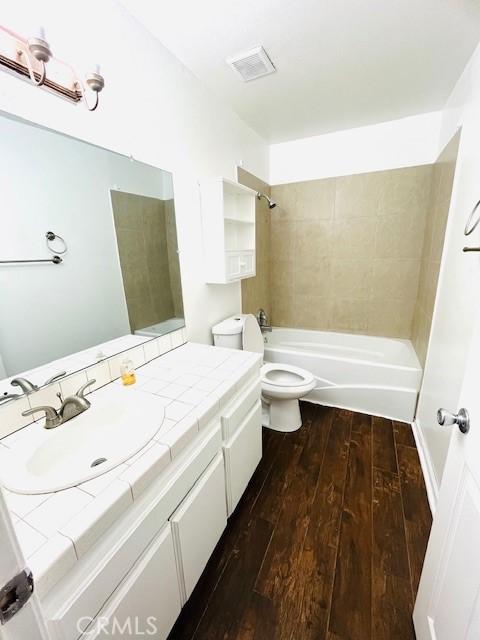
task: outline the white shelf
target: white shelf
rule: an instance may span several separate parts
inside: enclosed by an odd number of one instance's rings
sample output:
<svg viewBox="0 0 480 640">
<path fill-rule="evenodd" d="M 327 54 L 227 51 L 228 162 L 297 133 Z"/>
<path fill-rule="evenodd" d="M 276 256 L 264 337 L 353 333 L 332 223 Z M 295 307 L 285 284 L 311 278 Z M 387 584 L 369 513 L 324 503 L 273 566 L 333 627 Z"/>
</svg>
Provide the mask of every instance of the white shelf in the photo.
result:
<svg viewBox="0 0 480 640">
<path fill-rule="evenodd" d="M 243 220 L 236 218 L 228 217 L 224 217 L 225 222 L 228 223 L 241 224 L 250 225 L 255 224 L 255 221 L 249 220 Z"/>
<path fill-rule="evenodd" d="M 204 255 L 206 271 L 206 283 L 228 283 L 255 276 L 255 213 L 256 191 L 225 178 L 215 178 L 200 183 L 201 197 Z"/>
</svg>

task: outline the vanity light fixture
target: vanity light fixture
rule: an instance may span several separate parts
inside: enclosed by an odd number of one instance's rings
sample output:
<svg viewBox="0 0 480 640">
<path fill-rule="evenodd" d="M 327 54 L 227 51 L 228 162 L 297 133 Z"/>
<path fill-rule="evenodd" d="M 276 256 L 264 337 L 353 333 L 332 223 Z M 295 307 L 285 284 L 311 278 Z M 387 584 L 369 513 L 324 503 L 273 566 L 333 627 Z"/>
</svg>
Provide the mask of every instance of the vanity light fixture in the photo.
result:
<svg viewBox="0 0 480 640">
<path fill-rule="evenodd" d="M 77 80 L 75 84 L 76 90 L 80 92 L 88 110 L 93 111 L 97 108 L 99 101 L 98 95 L 104 87 L 104 78 L 99 72 L 99 68 L 98 65 L 96 71 L 88 74 L 85 80 L 89 89 L 95 93 L 95 102 L 90 106 L 85 88 L 81 82 Z"/>
<path fill-rule="evenodd" d="M 93 111 L 98 107 L 99 99 L 99 93 L 103 90 L 105 82 L 98 67 L 86 76 L 85 83 L 81 82 L 73 69 L 68 65 L 53 57 L 43 29 L 35 36 L 28 39 L 23 38 L 3 27 L 0 27 L 0 65 L 15 73 L 29 78 L 35 86 L 44 87 L 73 102 L 78 102 L 82 100 L 89 111 Z M 48 62 L 50 70 L 53 64 L 53 72 L 47 78 L 47 66 Z M 94 94 L 93 102 L 89 96 L 90 91 Z"/>
<path fill-rule="evenodd" d="M 48 63 L 52 55 L 48 42 L 45 39 L 45 35 L 42 28 L 38 37 L 34 37 L 27 40 L 28 52 L 21 49 L 18 50 L 18 54 L 22 60 L 24 58 L 28 70 L 31 81 L 37 86 L 41 86 L 44 84 L 46 77 L 46 63 Z M 42 71 L 38 80 L 35 75 L 31 61 L 30 56 L 32 56 L 41 64 Z"/>
</svg>

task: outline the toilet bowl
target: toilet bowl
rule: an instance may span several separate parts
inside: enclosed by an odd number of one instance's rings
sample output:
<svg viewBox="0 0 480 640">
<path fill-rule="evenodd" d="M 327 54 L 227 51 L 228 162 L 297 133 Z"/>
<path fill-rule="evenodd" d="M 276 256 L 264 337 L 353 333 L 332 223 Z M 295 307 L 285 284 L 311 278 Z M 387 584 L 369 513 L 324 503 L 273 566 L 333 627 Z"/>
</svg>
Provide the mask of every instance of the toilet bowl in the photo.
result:
<svg viewBox="0 0 480 640">
<path fill-rule="evenodd" d="M 316 386 L 314 375 L 301 368 L 286 364 L 276 363 L 265 363 L 261 369 L 262 407 L 262 421 L 264 426 L 277 431 L 288 432 L 294 431 L 300 428 L 302 423 L 299 405 L 299 400 L 311 391 Z M 215 325 L 212 329 L 215 345 L 224 347 L 242 349 L 264 354 L 264 340 L 256 319 L 253 315 L 246 315 L 240 314 Z"/>
<path fill-rule="evenodd" d="M 262 395 L 269 410 L 263 413 L 264 426 L 280 431 L 288 432 L 298 429 L 302 424 L 298 400 L 308 394 L 315 386 L 315 380 L 314 375 L 303 369 L 285 364 L 272 364 L 268 363 L 262 367 L 261 372 Z"/>
</svg>

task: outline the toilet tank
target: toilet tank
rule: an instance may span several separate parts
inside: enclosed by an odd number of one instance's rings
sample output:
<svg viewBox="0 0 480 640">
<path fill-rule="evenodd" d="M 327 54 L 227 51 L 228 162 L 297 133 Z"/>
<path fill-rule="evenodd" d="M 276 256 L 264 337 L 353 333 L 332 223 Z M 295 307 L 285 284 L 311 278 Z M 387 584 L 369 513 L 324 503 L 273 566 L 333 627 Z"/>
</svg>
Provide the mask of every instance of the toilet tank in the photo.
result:
<svg viewBox="0 0 480 640">
<path fill-rule="evenodd" d="M 241 316 L 234 316 L 217 324 L 212 327 L 212 332 L 215 346 L 236 349 L 243 349 L 242 343 L 243 319 Z"/>
</svg>

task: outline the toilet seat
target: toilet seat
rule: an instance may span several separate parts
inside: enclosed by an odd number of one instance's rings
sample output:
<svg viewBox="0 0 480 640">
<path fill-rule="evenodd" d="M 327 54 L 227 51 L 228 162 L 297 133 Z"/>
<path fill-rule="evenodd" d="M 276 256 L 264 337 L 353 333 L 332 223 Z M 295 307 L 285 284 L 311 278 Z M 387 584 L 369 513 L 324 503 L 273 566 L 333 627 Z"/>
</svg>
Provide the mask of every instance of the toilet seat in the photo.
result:
<svg viewBox="0 0 480 640">
<path fill-rule="evenodd" d="M 270 429 L 283 432 L 290 432 L 299 429 L 302 425 L 299 400 L 306 397 L 317 386 L 317 380 L 313 374 L 299 367 L 281 363 L 267 363 L 261 368 L 262 416 L 262 424 Z M 215 346 L 241 349 L 264 355 L 264 337 L 255 316 L 251 314 L 238 314 L 215 325 L 212 329 Z"/>
<path fill-rule="evenodd" d="M 280 363 L 267 363 L 261 368 L 262 384 L 270 385 L 276 387 L 284 387 L 293 388 L 307 386 L 314 382 L 314 376 L 309 372 L 301 368 L 291 365 Z"/>
</svg>

